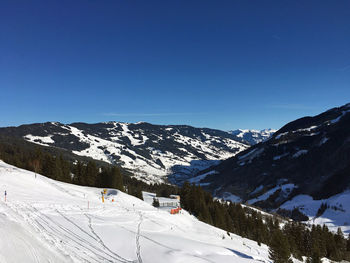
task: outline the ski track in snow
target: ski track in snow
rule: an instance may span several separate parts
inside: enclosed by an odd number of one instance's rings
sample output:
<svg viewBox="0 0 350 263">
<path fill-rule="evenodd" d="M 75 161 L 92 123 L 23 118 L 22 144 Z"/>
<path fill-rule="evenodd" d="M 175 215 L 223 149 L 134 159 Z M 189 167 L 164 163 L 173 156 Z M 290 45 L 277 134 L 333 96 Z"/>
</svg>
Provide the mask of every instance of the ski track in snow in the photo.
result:
<svg viewBox="0 0 350 263">
<path fill-rule="evenodd" d="M 91 232 L 94 236 L 96 241 L 98 241 L 103 247 L 105 249 L 118 258 L 120 262 L 129 263 L 134 263 L 138 261 L 134 260 L 131 260 L 133 261 L 124 258 L 117 254 L 111 250 L 105 245 L 103 241 L 100 237 L 94 230 L 92 226 L 92 218 L 85 213 L 83 214 L 88 218 L 89 222 L 89 224 L 88 225 Z"/>
<path fill-rule="evenodd" d="M 141 255 L 141 251 L 140 240 L 139 242 L 140 238 L 141 224 L 142 224 L 143 218 L 141 213 L 139 213 L 139 219 L 140 217 L 139 221 L 140 220 L 138 224 L 136 239 L 136 247 L 137 251 L 136 252 L 138 260 L 139 263 L 143 263 Z"/>
</svg>

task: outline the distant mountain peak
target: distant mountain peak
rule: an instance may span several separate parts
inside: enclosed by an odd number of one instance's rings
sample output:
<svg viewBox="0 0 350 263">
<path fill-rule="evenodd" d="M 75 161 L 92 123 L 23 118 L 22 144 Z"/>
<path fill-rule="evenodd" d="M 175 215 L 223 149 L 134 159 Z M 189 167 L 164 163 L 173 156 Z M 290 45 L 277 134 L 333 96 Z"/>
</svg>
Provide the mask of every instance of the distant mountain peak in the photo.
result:
<svg viewBox="0 0 350 263">
<path fill-rule="evenodd" d="M 242 141 L 251 145 L 254 145 L 270 138 L 276 131 L 276 130 L 269 128 L 260 130 L 248 129 L 240 129 L 234 130 L 227 132 L 237 137 L 237 139 Z"/>
</svg>

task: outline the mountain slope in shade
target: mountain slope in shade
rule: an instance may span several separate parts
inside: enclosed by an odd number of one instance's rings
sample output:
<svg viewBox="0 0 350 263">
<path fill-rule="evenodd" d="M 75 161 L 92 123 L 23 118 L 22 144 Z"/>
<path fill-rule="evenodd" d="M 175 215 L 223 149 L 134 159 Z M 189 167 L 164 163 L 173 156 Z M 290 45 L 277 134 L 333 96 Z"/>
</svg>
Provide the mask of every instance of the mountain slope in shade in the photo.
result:
<svg viewBox="0 0 350 263">
<path fill-rule="evenodd" d="M 242 129 L 239 129 L 235 130 L 229 131 L 229 133 L 237 137 L 237 139 L 243 141 L 241 142 L 247 143 L 250 145 L 254 145 L 264 141 L 270 138 L 277 130 L 271 129 L 256 130 Z"/>
<path fill-rule="evenodd" d="M 172 175 L 172 181 L 182 181 L 191 175 L 214 164 L 218 164 L 219 160 L 228 158 L 249 147 L 248 145 L 238 142 L 234 136 L 223 131 L 204 128 L 198 128 L 182 125 L 154 125 L 147 123 L 128 123 L 112 122 L 92 124 L 80 123 L 74 123 L 67 125 L 55 122 L 25 125 L 0 129 L 0 134 L 8 136 L 15 136 L 40 145 L 67 149 L 78 155 L 85 156 L 119 165 L 129 170 L 139 178 L 149 182 L 161 182 L 167 179 L 167 175 Z"/>
<path fill-rule="evenodd" d="M 279 209 L 285 202 L 301 195 L 306 195 L 313 199 L 326 201 L 330 198 L 347 190 L 350 186 L 350 103 L 338 108 L 334 108 L 314 117 L 305 117 L 289 123 L 276 132 L 271 138 L 244 151 L 201 173 L 197 177 L 203 176 L 198 182 L 218 196 L 235 196 L 249 203 L 268 209 Z M 288 209 L 294 207 L 289 204 Z"/>
</svg>

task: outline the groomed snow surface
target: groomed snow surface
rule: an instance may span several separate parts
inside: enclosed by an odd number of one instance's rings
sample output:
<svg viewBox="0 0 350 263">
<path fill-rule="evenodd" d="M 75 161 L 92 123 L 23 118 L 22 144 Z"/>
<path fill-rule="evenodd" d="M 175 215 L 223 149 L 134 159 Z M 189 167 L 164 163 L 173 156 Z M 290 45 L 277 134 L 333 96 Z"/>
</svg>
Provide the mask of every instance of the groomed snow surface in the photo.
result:
<svg viewBox="0 0 350 263">
<path fill-rule="evenodd" d="M 34 173 L 14 167 L 0 161 L 0 186 L 1 190 L 0 213 L 0 263 L 12 262 L 122 262 L 126 263 L 137 262 L 165 263 L 180 262 L 271 262 L 268 258 L 268 247 L 264 245 L 260 246 L 255 242 L 233 234 L 228 237 L 227 232 L 201 222 L 183 210 L 181 214 L 171 215 L 167 209 L 159 210 L 136 198 L 115 190 L 110 190 L 104 204 L 101 200 L 101 194 L 102 189 L 77 186 L 55 181 L 39 175 L 35 178 Z M 7 190 L 7 202 L 4 202 L 4 190 Z"/>
</svg>

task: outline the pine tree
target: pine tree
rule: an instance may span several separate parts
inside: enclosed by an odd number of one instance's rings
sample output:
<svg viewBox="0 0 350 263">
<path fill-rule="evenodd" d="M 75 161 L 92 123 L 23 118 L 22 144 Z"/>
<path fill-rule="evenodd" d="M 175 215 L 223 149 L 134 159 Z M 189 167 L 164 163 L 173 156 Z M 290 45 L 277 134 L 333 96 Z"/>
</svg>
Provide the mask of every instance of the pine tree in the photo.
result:
<svg viewBox="0 0 350 263">
<path fill-rule="evenodd" d="M 98 173 L 98 169 L 94 161 L 89 161 L 85 169 L 86 169 L 85 177 L 86 181 L 86 184 L 89 186 L 95 186 Z"/>
<path fill-rule="evenodd" d="M 42 171 L 44 175 L 49 177 L 53 179 L 55 179 L 55 162 L 54 158 L 50 155 L 46 154 L 44 157 L 44 161 Z"/>
<path fill-rule="evenodd" d="M 289 247 L 288 241 L 281 231 L 277 230 L 273 233 L 269 249 L 269 258 L 275 263 L 292 263 L 292 261 L 290 258 L 291 255 Z"/>
<path fill-rule="evenodd" d="M 113 188 L 115 188 L 119 190 L 124 191 L 123 178 L 123 177 L 118 167 L 114 166 L 111 171 L 112 181 Z"/>
<path fill-rule="evenodd" d="M 74 183 L 77 184 L 81 185 L 85 185 L 85 182 L 83 182 L 84 177 L 83 176 L 83 165 L 79 160 L 74 167 L 74 172 L 73 170 L 74 176 Z"/>
<path fill-rule="evenodd" d="M 70 183 L 72 181 L 71 178 L 71 174 L 69 164 L 68 162 L 64 160 L 62 155 L 60 155 L 58 163 L 59 167 L 60 165 L 61 175 L 61 179 L 59 180 Z"/>
<path fill-rule="evenodd" d="M 36 174 L 41 172 L 41 168 L 42 164 L 43 155 L 40 149 L 40 148 L 37 147 L 35 150 L 35 151 L 32 162 L 31 163 L 33 169 L 35 173 L 35 177 L 36 175 Z"/>
<path fill-rule="evenodd" d="M 340 227 L 338 227 L 337 232 L 337 233 L 334 237 L 334 239 L 338 253 L 337 251 L 338 258 L 336 259 L 340 260 L 342 259 L 344 254 L 346 250 L 346 239 L 345 241 L 343 233 Z"/>
<path fill-rule="evenodd" d="M 61 162 L 61 158 L 59 158 L 55 157 L 54 166 L 54 178 L 55 180 L 64 181 L 64 179 L 62 167 Z"/>
<path fill-rule="evenodd" d="M 110 169 L 102 168 L 102 170 L 99 175 L 99 179 L 96 183 L 97 186 L 103 188 L 114 188 L 114 187 L 111 182 L 111 174 Z"/>
<path fill-rule="evenodd" d="M 153 203 L 151 204 L 155 207 L 159 207 L 160 206 L 159 201 L 157 198 L 153 198 Z"/>
<path fill-rule="evenodd" d="M 322 263 L 321 260 L 320 252 L 319 248 L 315 245 L 314 244 L 312 251 L 311 257 L 308 258 L 307 263 Z"/>
</svg>

